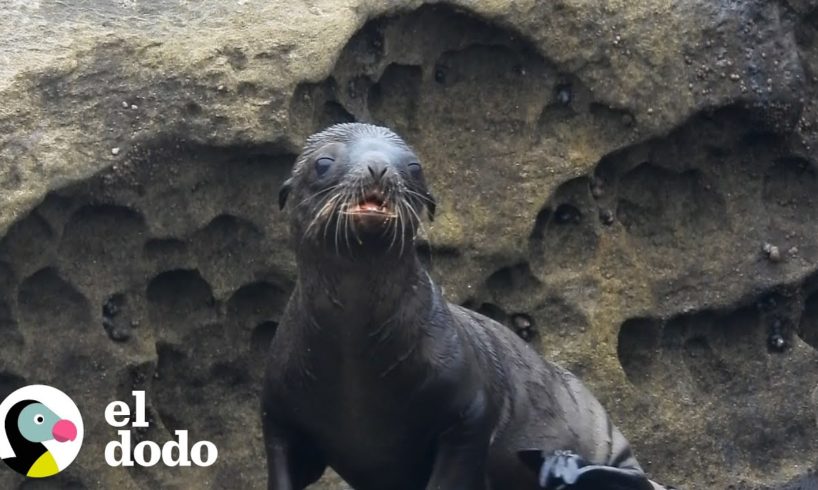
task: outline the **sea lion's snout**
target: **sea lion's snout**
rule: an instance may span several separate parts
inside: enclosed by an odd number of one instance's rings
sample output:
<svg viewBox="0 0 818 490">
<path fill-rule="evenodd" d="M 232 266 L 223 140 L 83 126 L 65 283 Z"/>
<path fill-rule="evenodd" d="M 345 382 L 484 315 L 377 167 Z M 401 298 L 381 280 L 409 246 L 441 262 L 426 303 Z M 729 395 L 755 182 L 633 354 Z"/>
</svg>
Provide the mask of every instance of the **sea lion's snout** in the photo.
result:
<svg viewBox="0 0 818 490">
<path fill-rule="evenodd" d="M 368 234 L 381 233 L 390 225 L 392 220 L 398 219 L 397 200 L 402 198 L 395 190 L 403 184 L 399 173 L 393 171 L 389 155 L 383 152 L 370 151 L 364 154 L 358 162 L 352 162 L 353 168 L 357 167 L 361 190 L 356 202 L 350 202 L 345 212 L 352 217 L 352 224 L 358 232 Z"/>
</svg>

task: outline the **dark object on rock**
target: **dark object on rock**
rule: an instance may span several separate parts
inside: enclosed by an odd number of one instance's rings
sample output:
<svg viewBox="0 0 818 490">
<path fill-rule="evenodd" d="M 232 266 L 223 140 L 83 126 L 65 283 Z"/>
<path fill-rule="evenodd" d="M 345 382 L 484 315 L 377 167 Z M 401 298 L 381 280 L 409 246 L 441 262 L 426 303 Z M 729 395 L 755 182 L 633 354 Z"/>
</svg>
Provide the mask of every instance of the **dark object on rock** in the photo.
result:
<svg viewBox="0 0 818 490">
<path fill-rule="evenodd" d="M 571 84 L 559 84 L 555 89 L 555 98 L 558 103 L 562 105 L 569 105 L 573 98 Z"/>
<path fill-rule="evenodd" d="M 446 72 L 445 68 L 439 66 L 435 68 L 434 77 L 435 81 L 440 84 L 445 84 L 446 82 Z"/>
<path fill-rule="evenodd" d="M 121 294 L 116 294 L 107 299 L 102 308 L 102 325 L 109 337 L 116 342 L 123 342 L 130 339 L 131 333 L 132 323 L 119 316 L 125 305 L 125 296 Z"/>
<path fill-rule="evenodd" d="M 768 259 L 772 262 L 780 262 L 782 258 L 781 253 L 779 247 L 776 246 L 769 243 L 765 243 L 762 248 Z"/>
<path fill-rule="evenodd" d="M 558 206 L 554 215 L 555 222 L 558 224 L 579 224 L 582 220 L 582 214 L 576 207 L 570 204 L 565 203 Z"/>
<path fill-rule="evenodd" d="M 786 349 L 787 344 L 785 340 L 780 333 L 774 333 L 769 336 L 768 341 L 768 345 L 771 351 L 782 352 Z"/>
<path fill-rule="evenodd" d="M 649 481 L 643 472 L 632 469 L 615 468 L 590 464 L 581 457 L 568 451 L 556 451 L 552 455 L 539 450 L 526 450 L 518 453 L 519 458 L 534 472 L 538 473 L 538 481 L 540 488 L 548 490 L 655 490 L 663 489 L 670 490 L 673 487 L 664 487 Z"/>
<path fill-rule="evenodd" d="M 519 337 L 523 339 L 524 341 L 529 342 L 533 339 L 536 333 L 534 327 L 534 321 L 529 315 L 522 313 L 518 313 L 511 316 L 511 321 L 512 327 Z"/>
<path fill-rule="evenodd" d="M 769 351 L 779 353 L 783 352 L 788 348 L 788 344 L 784 335 L 784 322 L 779 318 L 774 318 L 770 326 L 769 333 L 767 340 L 767 346 Z"/>
<path fill-rule="evenodd" d="M 614 214 L 610 209 L 600 209 L 599 216 L 601 222 L 605 225 L 609 226 L 613 224 L 615 219 Z"/>
</svg>

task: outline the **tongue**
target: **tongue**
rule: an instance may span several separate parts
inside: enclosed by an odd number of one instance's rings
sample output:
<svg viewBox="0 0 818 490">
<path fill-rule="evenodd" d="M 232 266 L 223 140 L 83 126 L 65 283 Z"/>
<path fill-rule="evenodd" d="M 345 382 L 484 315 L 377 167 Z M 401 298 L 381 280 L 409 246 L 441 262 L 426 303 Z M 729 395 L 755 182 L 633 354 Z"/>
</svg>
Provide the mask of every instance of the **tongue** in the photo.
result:
<svg viewBox="0 0 818 490">
<path fill-rule="evenodd" d="M 360 206 L 361 210 L 372 211 L 376 211 L 380 210 L 381 206 L 376 202 L 372 201 L 364 201 Z"/>
</svg>

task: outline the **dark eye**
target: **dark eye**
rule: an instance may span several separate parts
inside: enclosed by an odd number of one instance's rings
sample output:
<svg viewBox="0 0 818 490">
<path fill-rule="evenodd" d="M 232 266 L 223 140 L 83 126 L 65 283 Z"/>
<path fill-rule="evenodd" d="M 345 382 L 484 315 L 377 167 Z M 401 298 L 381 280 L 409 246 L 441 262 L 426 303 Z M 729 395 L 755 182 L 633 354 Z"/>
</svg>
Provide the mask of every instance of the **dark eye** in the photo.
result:
<svg viewBox="0 0 818 490">
<path fill-rule="evenodd" d="M 409 168 L 411 174 L 416 177 L 420 175 L 421 171 L 421 167 L 420 163 L 416 162 L 412 162 L 408 164 L 408 168 Z"/>
<path fill-rule="evenodd" d="M 35 414 L 34 420 L 35 424 L 40 425 L 44 423 L 44 419 L 43 415 L 39 414 L 37 414 L 36 416 Z"/>
<path fill-rule="evenodd" d="M 334 162 L 334 159 L 330 157 L 320 157 L 315 162 L 315 166 L 318 177 L 324 175 Z"/>
</svg>

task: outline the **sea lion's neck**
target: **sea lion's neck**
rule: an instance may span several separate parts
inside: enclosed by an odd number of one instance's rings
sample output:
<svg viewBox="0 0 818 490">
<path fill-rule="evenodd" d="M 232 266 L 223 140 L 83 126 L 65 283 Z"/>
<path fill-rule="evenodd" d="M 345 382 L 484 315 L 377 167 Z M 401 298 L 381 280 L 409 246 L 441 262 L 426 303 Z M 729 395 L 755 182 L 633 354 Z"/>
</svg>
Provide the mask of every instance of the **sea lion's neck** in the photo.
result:
<svg viewBox="0 0 818 490">
<path fill-rule="evenodd" d="M 407 308 L 419 308 L 430 298 L 431 281 L 412 249 L 401 254 L 351 259 L 340 257 L 321 257 L 317 259 L 307 254 L 298 256 L 300 303 L 311 313 L 318 326 L 342 326 L 347 329 L 357 327 L 365 330 L 379 327 L 386 323 L 394 321 L 396 316 Z"/>
</svg>

